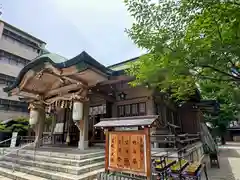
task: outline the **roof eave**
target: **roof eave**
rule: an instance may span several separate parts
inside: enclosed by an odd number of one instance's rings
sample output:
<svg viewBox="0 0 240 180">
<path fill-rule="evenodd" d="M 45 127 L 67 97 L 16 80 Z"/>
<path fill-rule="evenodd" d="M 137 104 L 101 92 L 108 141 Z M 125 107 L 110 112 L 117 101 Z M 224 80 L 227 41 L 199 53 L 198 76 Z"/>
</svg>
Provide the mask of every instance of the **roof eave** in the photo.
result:
<svg viewBox="0 0 240 180">
<path fill-rule="evenodd" d="M 80 71 L 86 70 L 87 69 L 93 67 L 98 70 L 105 74 L 109 77 L 111 75 L 115 72 L 107 68 L 98 62 L 93 58 L 83 51 L 81 54 L 71 59 L 64 62 L 58 63 L 56 63 L 46 56 L 43 57 L 39 56 L 34 60 L 27 64 L 20 72 L 15 81 L 12 85 L 9 86 L 4 88 L 3 90 L 8 93 L 15 88 L 17 88 L 21 82 L 22 79 L 27 72 L 32 69 L 40 69 L 44 67 L 45 65 L 45 63 L 49 63 L 56 68 L 60 68 L 58 69 L 70 67 L 75 65 L 78 66 L 84 66 Z"/>
</svg>

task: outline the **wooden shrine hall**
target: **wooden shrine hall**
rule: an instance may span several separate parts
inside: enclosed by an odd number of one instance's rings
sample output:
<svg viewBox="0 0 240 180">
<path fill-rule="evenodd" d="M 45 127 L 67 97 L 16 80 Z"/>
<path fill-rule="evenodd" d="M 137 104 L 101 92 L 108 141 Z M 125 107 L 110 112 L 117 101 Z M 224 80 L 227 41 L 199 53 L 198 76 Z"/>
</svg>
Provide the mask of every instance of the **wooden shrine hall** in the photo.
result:
<svg viewBox="0 0 240 180">
<path fill-rule="evenodd" d="M 135 78 L 128 76 L 124 73 L 124 69 L 119 67 L 125 65 L 128 61 L 118 64 L 118 69 L 116 66 L 105 67 L 85 52 L 84 52 L 69 60 L 56 54 L 50 53 L 44 53 L 33 60 L 21 70 L 15 82 L 10 86 L 3 89 L 11 96 L 20 96 L 22 100 L 29 103 L 30 115 L 29 123 L 34 130 L 36 146 L 45 133 L 46 134 L 56 137 L 51 143 L 57 144 L 57 143 L 77 146 L 81 149 L 87 148 L 89 143 L 100 142 L 104 140 L 104 134 L 102 130 L 95 129 L 94 125 L 100 122 L 101 118 L 121 117 L 158 115 L 157 126 L 153 131 L 158 129 L 167 133 L 172 130 L 166 126 L 169 123 L 174 124 L 180 128 L 180 131 L 188 133 L 195 133 L 200 131 L 199 123 L 201 122 L 202 114 L 201 108 L 196 104 L 200 102 L 199 96 L 197 99 L 179 107 L 165 96 L 164 94 L 144 86 L 131 87 L 127 84 Z M 50 126 L 46 128 L 46 114 L 55 115 Z"/>
</svg>

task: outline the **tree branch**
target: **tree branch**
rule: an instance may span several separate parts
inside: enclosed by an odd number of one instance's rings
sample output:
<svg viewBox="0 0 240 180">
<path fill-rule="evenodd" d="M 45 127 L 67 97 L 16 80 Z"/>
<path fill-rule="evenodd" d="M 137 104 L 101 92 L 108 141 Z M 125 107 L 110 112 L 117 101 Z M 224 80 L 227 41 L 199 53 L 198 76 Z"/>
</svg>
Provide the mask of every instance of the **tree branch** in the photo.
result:
<svg viewBox="0 0 240 180">
<path fill-rule="evenodd" d="M 199 75 L 201 76 L 197 76 L 203 79 L 212 80 L 210 81 L 224 82 L 229 82 L 229 79 L 225 79 L 215 78 L 207 76 L 205 76 Z M 233 81 L 239 81 L 237 80 L 233 79 L 235 80 Z"/>
<path fill-rule="evenodd" d="M 233 76 L 233 75 L 223 71 L 211 66 L 207 65 L 200 66 L 203 68 L 209 68 L 219 73 L 232 78 L 236 80 L 240 80 L 240 77 Z"/>
<path fill-rule="evenodd" d="M 221 44 L 221 45 L 224 50 L 224 45 L 222 35 L 218 21 L 213 17 L 213 19 L 215 23 L 217 30 L 218 34 Z M 232 65 L 233 67 L 235 65 L 232 60 L 228 58 L 228 60 Z"/>
<path fill-rule="evenodd" d="M 236 2 L 236 0 L 232 0 L 234 1 L 229 1 L 229 3 L 239 6 L 240 6 L 240 3 Z"/>
</svg>

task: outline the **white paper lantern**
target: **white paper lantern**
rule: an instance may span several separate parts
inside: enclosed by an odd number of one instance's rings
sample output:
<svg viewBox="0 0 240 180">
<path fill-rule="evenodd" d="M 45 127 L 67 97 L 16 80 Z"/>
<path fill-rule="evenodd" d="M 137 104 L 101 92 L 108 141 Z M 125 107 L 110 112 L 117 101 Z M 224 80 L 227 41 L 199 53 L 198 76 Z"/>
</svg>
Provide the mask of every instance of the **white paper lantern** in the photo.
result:
<svg viewBox="0 0 240 180">
<path fill-rule="evenodd" d="M 32 125 L 33 125 L 37 124 L 39 117 L 39 112 L 36 110 L 35 109 L 31 109 L 30 112 L 29 124 Z"/>
<path fill-rule="evenodd" d="M 80 101 L 76 101 L 73 103 L 73 107 L 72 116 L 73 121 L 79 121 L 83 119 L 83 103 L 79 102 Z"/>
</svg>

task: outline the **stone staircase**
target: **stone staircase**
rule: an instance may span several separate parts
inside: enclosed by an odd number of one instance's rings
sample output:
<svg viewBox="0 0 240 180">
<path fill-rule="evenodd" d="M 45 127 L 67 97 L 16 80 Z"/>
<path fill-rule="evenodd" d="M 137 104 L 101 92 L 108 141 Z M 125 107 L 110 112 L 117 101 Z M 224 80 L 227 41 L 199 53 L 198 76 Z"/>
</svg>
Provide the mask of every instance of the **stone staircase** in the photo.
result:
<svg viewBox="0 0 240 180">
<path fill-rule="evenodd" d="M 76 153 L 78 152 L 54 152 L 43 150 L 45 151 L 39 150 L 35 152 L 32 150 L 24 150 L 19 151 L 18 153 L 15 152 L 1 158 L 0 161 L 0 177 L 3 176 L 7 179 L 26 180 L 91 180 L 95 179 L 98 173 L 104 171 L 104 161 L 105 157 L 104 154 L 104 150 L 101 149 L 93 151 L 87 152 L 88 151 Z M 8 149 L 7 149 L 5 153 L 13 151 Z"/>
</svg>

